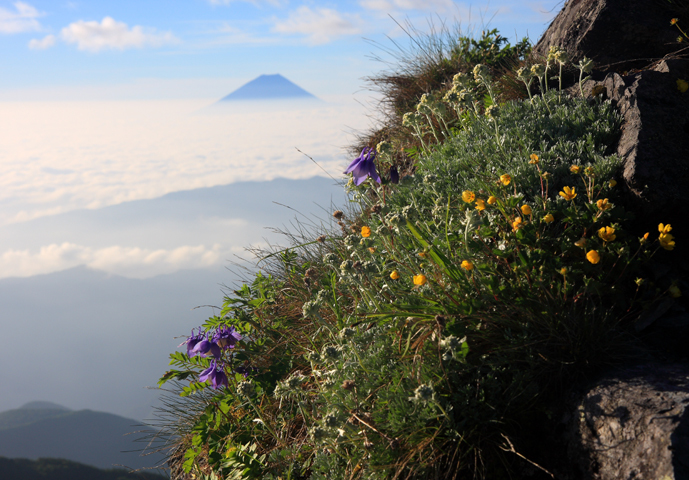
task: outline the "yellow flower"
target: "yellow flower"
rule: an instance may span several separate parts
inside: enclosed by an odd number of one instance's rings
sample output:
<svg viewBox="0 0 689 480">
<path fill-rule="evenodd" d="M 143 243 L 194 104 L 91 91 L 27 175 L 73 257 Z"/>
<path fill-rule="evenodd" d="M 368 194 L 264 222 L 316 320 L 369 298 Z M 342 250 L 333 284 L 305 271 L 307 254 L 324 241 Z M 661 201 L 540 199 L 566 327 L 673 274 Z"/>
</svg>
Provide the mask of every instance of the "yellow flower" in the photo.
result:
<svg viewBox="0 0 689 480">
<path fill-rule="evenodd" d="M 520 207 L 521 212 L 525 215 L 530 215 L 532 214 L 532 210 L 530 206 L 526 204 Z"/>
<path fill-rule="evenodd" d="M 529 164 L 537 164 L 539 163 L 539 159 L 538 155 L 534 154 L 531 154 Z"/>
<path fill-rule="evenodd" d="M 391 272 L 390 277 L 392 280 L 396 280 L 400 278 L 399 272 L 396 270 L 395 270 Z"/>
<path fill-rule="evenodd" d="M 640 243 L 643 244 L 647 242 L 650 232 L 646 232 L 640 240 Z"/>
<path fill-rule="evenodd" d="M 575 187 L 571 187 L 565 186 L 564 188 L 563 186 L 563 191 L 559 192 L 559 195 L 567 200 L 571 201 L 572 200 L 577 196 Z"/>
<path fill-rule="evenodd" d="M 371 229 L 367 226 L 363 226 L 361 229 L 361 235 L 366 238 L 370 236 L 371 234 Z"/>
<path fill-rule="evenodd" d="M 421 286 L 427 283 L 427 279 L 425 275 L 421 274 L 413 276 L 413 283 L 418 286 Z"/>
<path fill-rule="evenodd" d="M 580 170 L 580 166 L 574 165 L 573 164 L 570 168 L 570 171 L 575 174 L 579 173 Z"/>
<path fill-rule="evenodd" d="M 560 274 L 565 275 L 566 275 L 567 271 L 567 269 L 568 268 L 564 267 L 560 269 Z"/>
<path fill-rule="evenodd" d="M 473 270 L 474 266 L 471 262 L 467 260 L 463 260 L 461 264 L 461 267 L 468 271 L 469 271 Z"/>
<path fill-rule="evenodd" d="M 554 217 L 552 214 L 548 213 L 543 217 L 543 221 L 547 222 L 545 223 L 550 223 L 554 221 Z"/>
<path fill-rule="evenodd" d="M 658 229 L 661 234 L 665 234 L 669 233 L 672 229 L 671 225 L 669 224 L 665 225 L 662 223 L 660 223 L 658 227 Z"/>
<path fill-rule="evenodd" d="M 602 228 L 598 230 L 598 236 L 605 242 L 609 242 L 615 240 L 616 236 L 614 232 L 615 232 L 615 229 L 611 227 L 602 227 Z"/>
<path fill-rule="evenodd" d="M 681 93 L 685 93 L 689 88 L 689 83 L 686 81 L 682 79 L 677 79 L 676 84 L 677 84 L 677 88 Z"/>
<path fill-rule="evenodd" d="M 678 286 L 673 284 L 669 287 L 668 291 L 671 297 L 676 298 L 677 298 L 681 297 L 681 291 Z"/>
<path fill-rule="evenodd" d="M 590 250 L 586 255 L 586 257 L 590 263 L 595 264 L 599 263 L 600 259 L 598 252 L 594 250 Z"/>
<path fill-rule="evenodd" d="M 680 19 L 676 18 L 672 18 L 670 21 L 671 25 L 675 25 L 678 21 Z"/>
<path fill-rule="evenodd" d="M 586 239 L 582 237 L 579 240 L 574 243 L 576 247 L 577 246 L 582 248 L 586 245 L 587 241 Z"/>
<path fill-rule="evenodd" d="M 510 175 L 506 174 L 504 174 L 500 176 L 500 182 L 505 186 L 509 185 L 512 179 Z"/>
<path fill-rule="evenodd" d="M 476 210 L 481 211 L 485 210 L 486 208 L 486 204 L 485 200 L 481 199 L 477 199 L 476 202 Z"/>
<path fill-rule="evenodd" d="M 497 202 L 497 198 L 493 196 L 489 196 L 489 197 L 487 201 L 488 204 L 491 205 L 495 204 Z"/>
<path fill-rule="evenodd" d="M 661 246 L 666 250 L 670 251 L 674 249 L 675 245 L 674 236 L 668 233 L 661 233 L 659 237 L 659 241 Z"/>
<path fill-rule="evenodd" d="M 616 186 L 617 185 L 617 181 L 613 179 L 608 182 L 608 186 L 611 188 Z"/>
<path fill-rule="evenodd" d="M 599 210 L 604 211 L 608 210 L 608 209 L 612 208 L 612 204 L 608 203 L 608 199 L 606 197 L 605 199 L 601 199 L 597 200 L 596 204 Z"/>
<path fill-rule="evenodd" d="M 518 217 L 512 222 L 513 232 L 515 232 L 521 228 L 523 227 L 522 221 L 522 217 Z"/>
<path fill-rule="evenodd" d="M 463 201 L 467 203 L 469 203 L 473 202 L 475 198 L 475 194 L 471 191 L 466 190 L 468 191 L 463 191 L 462 196 Z"/>
</svg>

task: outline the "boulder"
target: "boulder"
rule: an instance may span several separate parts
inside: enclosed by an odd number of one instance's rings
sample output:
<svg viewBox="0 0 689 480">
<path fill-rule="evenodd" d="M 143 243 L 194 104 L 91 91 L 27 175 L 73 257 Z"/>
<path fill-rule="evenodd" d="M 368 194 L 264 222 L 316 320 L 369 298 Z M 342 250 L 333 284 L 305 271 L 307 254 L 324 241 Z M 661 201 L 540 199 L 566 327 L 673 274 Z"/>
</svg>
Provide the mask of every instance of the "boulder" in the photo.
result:
<svg viewBox="0 0 689 480">
<path fill-rule="evenodd" d="M 668 365 L 646 364 L 608 375 L 598 382 L 583 395 L 568 423 L 567 435 L 568 451 L 572 464 L 578 468 L 582 478 L 600 480 L 641 480 L 645 479 L 670 480 L 689 479 L 689 367 L 685 365 Z"/>
<path fill-rule="evenodd" d="M 689 10 L 689 2 L 682 0 L 674 2 L 651 0 L 568 0 L 534 48 L 534 53 L 545 57 L 551 44 L 564 48 L 575 63 L 585 56 L 592 59 L 603 69 L 623 72 L 633 68 L 642 68 L 652 62 L 678 50 L 681 46 L 676 40 L 679 34 L 678 29 L 670 24 L 670 19 L 677 17 L 686 17 Z"/>
</svg>

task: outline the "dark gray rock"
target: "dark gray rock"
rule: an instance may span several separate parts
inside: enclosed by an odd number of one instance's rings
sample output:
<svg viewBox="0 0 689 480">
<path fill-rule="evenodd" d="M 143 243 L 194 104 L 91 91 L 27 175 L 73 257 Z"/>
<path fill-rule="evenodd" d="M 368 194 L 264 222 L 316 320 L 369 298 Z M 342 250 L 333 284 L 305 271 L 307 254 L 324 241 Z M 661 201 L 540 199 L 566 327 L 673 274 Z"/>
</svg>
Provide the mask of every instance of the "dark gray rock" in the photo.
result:
<svg viewBox="0 0 689 480">
<path fill-rule="evenodd" d="M 534 48 L 536 55 L 546 56 L 550 45 L 556 45 L 564 48 L 575 63 L 586 55 L 607 70 L 621 72 L 634 68 L 641 68 L 682 47 L 676 41 L 679 31 L 669 23 L 672 18 L 685 16 L 689 5 L 683 0 L 675 2 L 647 0 L 569 0 L 557 16 Z"/>
<path fill-rule="evenodd" d="M 638 366 L 616 374 L 609 375 L 584 394 L 575 414 L 570 420 L 567 433 L 569 454 L 572 464 L 579 468 L 583 478 L 601 480 L 626 480 L 659 479 L 672 480 L 689 479 L 689 365 L 663 365 L 651 364 Z"/>
</svg>

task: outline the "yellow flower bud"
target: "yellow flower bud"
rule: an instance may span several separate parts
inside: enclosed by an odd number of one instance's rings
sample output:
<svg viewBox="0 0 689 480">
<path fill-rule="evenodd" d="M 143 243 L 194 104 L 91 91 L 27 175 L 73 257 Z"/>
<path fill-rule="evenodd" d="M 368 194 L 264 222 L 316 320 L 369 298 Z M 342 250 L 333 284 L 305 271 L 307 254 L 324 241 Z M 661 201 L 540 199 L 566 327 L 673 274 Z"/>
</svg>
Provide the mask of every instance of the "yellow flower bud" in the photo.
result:
<svg viewBox="0 0 689 480">
<path fill-rule="evenodd" d="M 603 199 L 601 199 L 597 200 L 596 204 L 598 209 L 602 211 L 605 211 L 611 208 L 612 208 L 612 204 L 609 203 L 607 198 Z"/>
<path fill-rule="evenodd" d="M 361 229 L 361 235 L 366 238 L 370 236 L 371 234 L 371 229 L 367 226 L 363 226 Z"/>
<path fill-rule="evenodd" d="M 579 173 L 580 170 L 580 166 L 574 165 L 573 164 L 570 168 L 570 171 L 575 174 Z"/>
<path fill-rule="evenodd" d="M 491 205 L 495 204 L 497 202 L 497 198 L 494 196 L 489 196 L 488 200 L 487 201 L 488 204 Z"/>
<path fill-rule="evenodd" d="M 510 175 L 506 174 L 504 174 L 500 176 L 500 182 L 505 186 L 509 185 L 512 179 Z"/>
<path fill-rule="evenodd" d="M 525 215 L 530 215 L 532 214 L 532 210 L 530 206 L 526 204 L 520 207 L 521 212 Z"/>
<path fill-rule="evenodd" d="M 421 286 L 427 283 L 427 279 L 425 275 L 421 274 L 413 276 L 413 283 L 418 286 Z"/>
<path fill-rule="evenodd" d="M 476 210 L 481 211 L 485 210 L 486 208 L 486 204 L 485 200 L 481 199 L 477 199 L 476 202 Z"/>
<path fill-rule="evenodd" d="M 554 221 L 554 217 L 552 214 L 548 213 L 543 217 L 543 221 L 547 222 L 545 223 L 550 223 Z"/>
<path fill-rule="evenodd" d="M 396 270 L 395 270 L 391 272 L 390 277 L 392 280 L 396 280 L 400 278 L 399 272 Z"/>
<path fill-rule="evenodd" d="M 463 201 L 467 203 L 469 203 L 473 202 L 475 198 L 475 194 L 471 191 L 466 190 L 468 191 L 463 191 L 462 196 Z"/>
<path fill-rule="evenodd" d="M 463 260 L 461 264 L 461 267 L 468 271 L 469 271 L 473 270 L 474 266 L 471 262 L 467 260 Z"/>
<path fill-rule="evenodd" d="M 590 250 L 586 255 L 587 259 L 590 263 L 595 264 L 599 263 L 600 259 L 598 252 L 594 250 Z"/>
</svg>

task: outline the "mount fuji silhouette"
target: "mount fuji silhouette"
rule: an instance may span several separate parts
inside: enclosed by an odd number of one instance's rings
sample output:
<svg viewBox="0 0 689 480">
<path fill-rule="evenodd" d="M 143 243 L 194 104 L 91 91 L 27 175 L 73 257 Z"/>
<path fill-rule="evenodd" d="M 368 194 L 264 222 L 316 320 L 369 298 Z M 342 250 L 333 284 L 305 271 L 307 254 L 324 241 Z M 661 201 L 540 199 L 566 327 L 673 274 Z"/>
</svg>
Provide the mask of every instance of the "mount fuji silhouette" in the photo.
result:
<svg viewBox="0 0 689 480">
<path fill-rule="evenodd" d="M 272 75 L 262 75 L 247 83 L 228 95 L 222 98 L 218 103 L 240 100 L 262 100 L 285 99 L 316 99 L 318 98 L 300 87 L 279 74 Z"/>
</svg>

